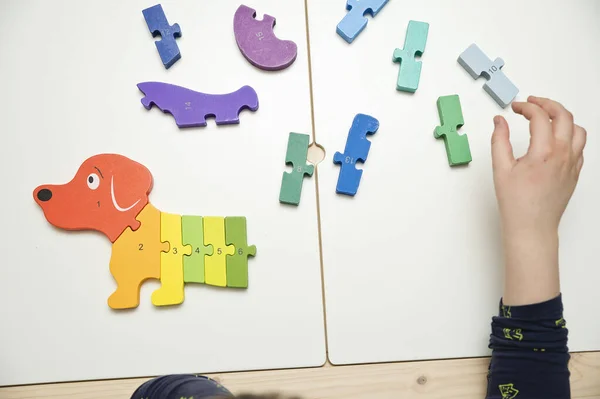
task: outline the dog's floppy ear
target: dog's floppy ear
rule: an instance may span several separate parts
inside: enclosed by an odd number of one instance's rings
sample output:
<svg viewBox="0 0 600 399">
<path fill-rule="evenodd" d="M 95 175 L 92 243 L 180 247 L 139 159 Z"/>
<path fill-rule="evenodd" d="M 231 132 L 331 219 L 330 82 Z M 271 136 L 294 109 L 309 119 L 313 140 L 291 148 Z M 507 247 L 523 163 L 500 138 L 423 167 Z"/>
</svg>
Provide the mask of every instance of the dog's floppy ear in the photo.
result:
<svg viewBox="0 0 600 399">
<path fill-rule="evenodd" d="M 123 207 L 128 207 L 137 202 L 144 205 L 148 203 L 148 195 L 152 188 L 153 184 L 153 179 L 149 170 L 143 165 L 124 156 L 115 154 L 105 154 L 109 160 L 109 169 L 108 174 L 112 180 L 114 192 L 114 196 L 119 205 Z"/>
</svg>

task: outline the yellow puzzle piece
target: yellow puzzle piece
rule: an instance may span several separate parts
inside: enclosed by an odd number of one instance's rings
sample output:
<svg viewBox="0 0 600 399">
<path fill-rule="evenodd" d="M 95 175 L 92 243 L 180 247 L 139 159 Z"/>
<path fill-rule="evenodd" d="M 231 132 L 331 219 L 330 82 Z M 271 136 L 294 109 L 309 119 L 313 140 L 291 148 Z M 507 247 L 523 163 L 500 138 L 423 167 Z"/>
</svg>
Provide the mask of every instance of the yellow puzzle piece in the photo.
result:
<svg viewBox="0 0 600 399">
<path fill-rule="evenodd" d="M 205 284 L 210 285 L 225 287 L 227 283 L 226 278 L 226 255 L 233 255 L 235 250 L 233 245 L 227 246 L 225 243 L 225 230 L 224 217 L 204 217 L 204 245 L 212 244 L 213 248 L 213 255 L 205 257 Z"/>
<path fill-rule="evenodd" d="M 138 215 L 137 220 L 142 224 L 138 230 L 132 231 L 129 226 L 112 245 L 112 253 L 110 261 L 110 270 L 117 284 L 116 290 L 108 299 L 108 305 L 114 309 L 136 308 L 139 304 L 140 286 L 147 279 L 160 279 L 160 256 L 161 250 L 168 250 L 168 245 L 160 242 L 160 212 L 149 203 Z"/>
<path fill-rule="evenodd" d="M 182 245 L 182 232 L 181 215 L 161 213 L 160 240 L 169 244 L 168 250 L 160 253 L 160 273 L 161 287 L 152 293 L 152 303 L 156 306 L 161 306 L 181 304 L 184 299 L 183 260 L 183 255 L 191 255 L 191 247 Z"/>
</svg>

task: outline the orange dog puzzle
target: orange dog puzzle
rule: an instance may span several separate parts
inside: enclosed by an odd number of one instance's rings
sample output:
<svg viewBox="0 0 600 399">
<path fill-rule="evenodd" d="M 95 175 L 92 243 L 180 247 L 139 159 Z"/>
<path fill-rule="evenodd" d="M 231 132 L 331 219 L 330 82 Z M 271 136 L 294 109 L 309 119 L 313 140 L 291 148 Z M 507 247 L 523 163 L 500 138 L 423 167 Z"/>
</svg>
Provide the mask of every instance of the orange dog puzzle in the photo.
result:
<svg viewBox="0 0 600 399">
<path fill-rule="evenodd" d="M 161 212 L 149 203 L 148 196 L 153 187 L 153 177 L 146 167 L 124 156 L 115 154 L 99 154 L 91 157 L 83 162 L 73 179 L 68 183 L 61 185 L 43 185 L 36 188 L 33 193 L 34 199 L 42 209 L 48 222 L 57 227 L 68 230 L 94 230 L 105 234 L 113 244 L 110 262 L 110 271 L 118 287 L 108 299 L 108 305 L 114 309 L 136 308 L 139 304 L 141 283 L 149 279 L 159 280 L 162 286 L 152 293 L 152 303 L 156 306 L 178 305 L 184 301 L 184 283 L 189 282 L 224 286 L 227 279 L 225 263 L 236 250 L 235 246 L 225 246 L 226 231 L 223 217 L 208 217 L 209 226 L 204 225 L 204 229 L 185 229 L 180 215 Z M 206 272 L 203 267 L 194 269 L 194 279 L 184 279 L 184 263 L 194 251 L 194 257 L 205 256 L 198 265 L 207 265 Z M 204 243 L 203 252 L 185 243 Z M 217 268 L 217 278 L 212 277 Z M 209 273 L 202 277 L 199 273 Z M 208 249 L 217 248 L 214 252 Z"/>
</svg>

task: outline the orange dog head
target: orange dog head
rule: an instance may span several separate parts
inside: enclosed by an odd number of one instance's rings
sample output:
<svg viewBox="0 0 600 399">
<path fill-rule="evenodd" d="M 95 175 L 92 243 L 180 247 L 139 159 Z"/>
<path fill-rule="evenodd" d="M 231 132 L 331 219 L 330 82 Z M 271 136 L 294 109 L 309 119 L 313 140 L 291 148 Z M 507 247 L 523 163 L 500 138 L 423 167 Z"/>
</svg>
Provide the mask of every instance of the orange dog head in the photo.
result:
<svg viewBox="0 0 600 399">
<path fill-rule="evenodd" d="M 148 204 L 148 195 L 152 188 L 153 180 L 150 171 L 144 166 L 123 156 L 114 154 L 100 154 L 87 159 L 80 167 L 74 178 L 68 184 L 58 185 L 43 185 L 36 188 L 33 193 L 34 199 L 43 210 L 46 218 L 53 225 L 60 228 L 70 230 L 85 230 L 89 229 L 103 232 L 113 243 L 122 232 L 129 226 L 134 230 L 139 228 L 140 222 L 136 220 L 136 215 Z"/>
</svg>

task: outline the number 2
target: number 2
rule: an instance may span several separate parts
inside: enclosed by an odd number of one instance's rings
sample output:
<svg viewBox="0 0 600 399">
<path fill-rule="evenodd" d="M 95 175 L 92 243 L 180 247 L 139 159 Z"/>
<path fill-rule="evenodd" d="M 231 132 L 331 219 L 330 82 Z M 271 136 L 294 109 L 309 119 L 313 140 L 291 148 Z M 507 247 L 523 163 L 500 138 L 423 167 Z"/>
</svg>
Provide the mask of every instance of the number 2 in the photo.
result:
<svg viewBox="0 0 600 399">
<path fill-rule="evenodd" d="M 137 250 L 141 250 L 139 251 L 143 250 L 143 243 L 139 243 L 141 244 L 137 244 L 139 245 L 139 249 Z"/>
</svg>

